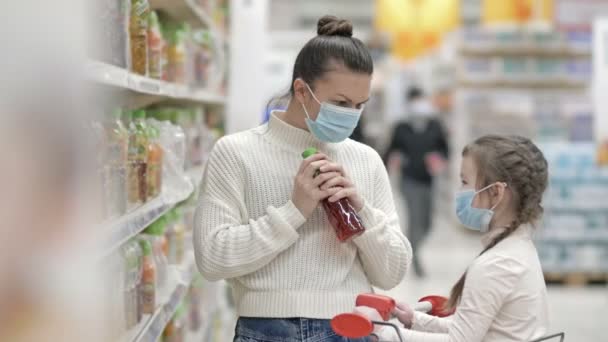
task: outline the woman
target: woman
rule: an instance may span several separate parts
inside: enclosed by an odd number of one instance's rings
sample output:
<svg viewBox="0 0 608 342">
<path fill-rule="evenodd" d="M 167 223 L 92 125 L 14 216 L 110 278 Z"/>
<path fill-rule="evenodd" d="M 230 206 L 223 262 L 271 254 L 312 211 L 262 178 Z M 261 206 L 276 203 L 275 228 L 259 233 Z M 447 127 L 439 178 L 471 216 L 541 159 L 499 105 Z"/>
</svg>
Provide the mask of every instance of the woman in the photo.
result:
<svg viewBox="0 0 608 342">
<path fill-rule="evenodd" d="M 227 279 L 232 287 L 239 317 L 234 341 L 349 341 L 335 335 L 331 330 L 328 319 L 351 308 L 358 293 L 371 291 L 373 285 L 385 289 L 393 288 L 404 278 L 412 250 L 407 240 L 401 233 L 387 174 L 381 159 L 371 148 L 347 139 L 356 125 L 364 104 L 368 100 L 373 67 L 370 54 L 361 41 L 352 37 L 352 26 L 349 22 L 328 16 L 318 21 L 318 36 L 312 39 L 302 48 L 295 62 L 290 101 L 286 111 L 273 113 L 268 123 L 255 129 L 225 137 L 218 142 L 210 156 L 202 186 L 195 231 L 194 243 L 198 267 L 204 276 L 209 280 Z M 335 201 L 347 197 L 358 212 L 366 229 L 365 233 L 346 243 L 340 243 L 319 202 L 325 199 Z M 301 153 L 308 147 L 315 147 L 322 152 L 302 161 Z M 314 177 L 318 169 L 322 174 Z"/>
<path fill-rule="evenodd" d="M 400 304 L 395 313 L 403 325 L 410 330 L 402 330 L 402 334 L 408 342 L 466 342 L 499 341 L 512 342 L 531 341 L 545 335 L 548 328 L 548 308 L 546 288 L 540 263 L 531 235 L 535 224 L 542 216 L 542 197 L 548 183 L 548 167 L 542 152 L 527 138 L 490 135 L 478 139 L 464 149 L 461 169 L 462 189 L 456 196 L 457 215 L 461 223 L 472 230 L 482 233 L 483 251 L 454 286 L 446 310 L 455 309 L 455 314 L 449 318 L 438 318 L 414 311 L 406 305 Z M 381 340 L 395 340 L 394 331 L 383 329 L 376 331 Z M 379 314 L 359 307 L 358 311 L 377 319 Z"/>
</svg>

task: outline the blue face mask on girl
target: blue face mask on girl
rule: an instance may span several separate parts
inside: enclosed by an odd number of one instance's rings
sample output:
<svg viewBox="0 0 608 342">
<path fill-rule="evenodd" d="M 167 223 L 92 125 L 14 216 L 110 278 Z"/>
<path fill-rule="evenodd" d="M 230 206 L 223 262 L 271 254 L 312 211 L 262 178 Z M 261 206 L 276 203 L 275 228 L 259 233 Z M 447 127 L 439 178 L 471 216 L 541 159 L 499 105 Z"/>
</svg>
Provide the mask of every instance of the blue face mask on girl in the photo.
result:
<svg viewBox="0 0 608 342">
<path fill-rule="evenodd" d="M 477 191 L 468 190 L 457 193 L 456 198 L 456 213 L 459 220 L 463 225 L 472 230 L 484 233 L 488 231 L 490 223 L 494 215 L 494 210 L 501 200 L 490 209 L 476 208 L 472 206 L 475 196 L 480 193 L 498 184 L 497 182 Z"/>
<path fill-rule="evenodd" d="M 311 133 L 320 141 L 330 143 L 335 143 L 343 141 L 351 135 L 356 127 L 360 118 L 363 108 L 357 109 L 347 108 L 338 106 L 325 102 L 320 102 L 316 97 L 309 86 L 306 85 L 316 102 L 320 104 L 320 110 L 316 120 L 312 121 L 303 103 L 302 106 L 307 116 L 306 123 Z"/>
</svg>

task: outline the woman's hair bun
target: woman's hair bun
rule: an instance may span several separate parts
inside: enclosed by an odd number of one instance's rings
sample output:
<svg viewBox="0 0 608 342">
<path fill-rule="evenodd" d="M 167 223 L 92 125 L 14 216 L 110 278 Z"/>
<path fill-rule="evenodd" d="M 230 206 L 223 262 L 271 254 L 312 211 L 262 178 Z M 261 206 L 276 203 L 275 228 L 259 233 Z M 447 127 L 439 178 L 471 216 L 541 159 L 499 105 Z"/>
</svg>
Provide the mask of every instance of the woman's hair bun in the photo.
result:
<svg viewBox="0 0 608 342">
<path fill-rule="evenodd" d="M 352 37 L 353 33 L 353 26 L 351 22 L 347 20 L 340 19 L 334 16 L 327 15 L 319 19 L 317 26 L 317 34 L 320 36 L 335 36 Z"/>
</svg>

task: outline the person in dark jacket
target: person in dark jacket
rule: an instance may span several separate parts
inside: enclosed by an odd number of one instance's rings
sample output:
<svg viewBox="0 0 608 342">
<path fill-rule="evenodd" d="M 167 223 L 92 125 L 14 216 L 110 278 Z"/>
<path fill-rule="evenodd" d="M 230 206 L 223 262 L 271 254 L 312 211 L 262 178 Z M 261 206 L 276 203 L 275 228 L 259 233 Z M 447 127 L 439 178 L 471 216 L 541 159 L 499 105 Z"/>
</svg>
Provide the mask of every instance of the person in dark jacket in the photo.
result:
<svg viewBox="0 0 608 342">
<path fill-rule="evenodd" d="M 419 88 L 411 88 L 408 92 L 409 115 L 408 120 L 401 122 L 395 127 L 389 147 L 385 156 L 386 162 L 395 151 L 401 155 L 402 181 L 401 187 L 408 208 L 408 237 L 411 243 L 414 255 L 413 260 L 414 269 L 417 276 L 423 277 L 425 273 L 421 264 L 419 254 L 419 246 L 428 234 L 432 224 L 432 189 L 434 175 L 445 167 L 445 161 L 448 157 L 448 146 L 445 132 L 440 122 L 435 116 L 435 110 L 431 103 Z"/>
</svg>

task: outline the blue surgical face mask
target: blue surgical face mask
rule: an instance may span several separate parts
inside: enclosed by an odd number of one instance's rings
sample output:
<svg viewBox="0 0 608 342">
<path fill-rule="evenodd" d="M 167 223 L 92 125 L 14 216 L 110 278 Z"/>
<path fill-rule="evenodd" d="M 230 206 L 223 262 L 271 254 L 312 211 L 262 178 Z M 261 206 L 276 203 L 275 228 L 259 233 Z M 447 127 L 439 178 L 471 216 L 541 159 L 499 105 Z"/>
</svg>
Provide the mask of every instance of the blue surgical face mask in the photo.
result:
<svg viewBox="0 0 608 342">
<path fill-rule="evenodd" d="M 500 201 L 490 209 L 477 208 L 473 207 L 473 201 L 476 195 L 498 184 L 496 183 L 488 186 L 478 191 L 468 190 L 457 193 L 456 198 L 456 213 L 459 220 L 463 225 L 472 230 L 484 233 L 488 231 L 490 223 L 494 215 L 494 210 Z"/>
<path fill-rule="evenodd" d="M 309 86 L 307 85 L 308 90 L 309 90 L 316 102 L 320 104 L 320 110 L 315 121 L 311 120 L 310 116 L 304 104 L 301 104 L 307 116 L 306 123 L 311 133 L 320 141 L 330 143 L 335 143 L 343 141 L 351 135 L 356 127 L 360 118 L 363 108 L 357 109 L 347 108 L 338 106 L 325 102 L 321 103 L 316 97 Z"/>
</svg>

